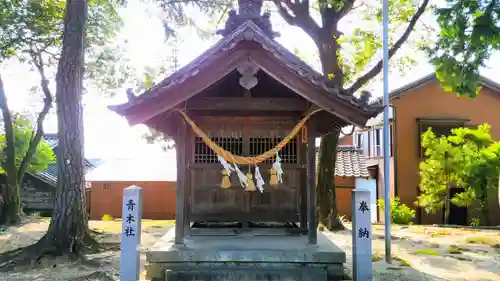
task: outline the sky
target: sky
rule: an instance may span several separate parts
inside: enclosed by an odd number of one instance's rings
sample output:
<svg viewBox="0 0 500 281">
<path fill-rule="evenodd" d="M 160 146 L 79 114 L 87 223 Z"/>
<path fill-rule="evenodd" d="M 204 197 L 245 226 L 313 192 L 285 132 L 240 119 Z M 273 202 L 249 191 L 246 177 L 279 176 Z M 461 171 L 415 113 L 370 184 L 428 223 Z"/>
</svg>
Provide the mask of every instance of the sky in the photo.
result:
<svg viewBox="0 0 500 281">
<path fill-rule="evenodd" d="M 87 93 L 84 98 L 84 119 L 85 153 L 87 158 L 114 159 L 118 158 L 137 159 L 158 159 L 172 156 L 166 156 L 158 145 L 148 145 L 141 136 L 145 131 L 145 126 L 130 127 L 126 120 L 108 109 L 108 105 L 123 103 L 126 99 L 125 90 L 116 93 L 114 98 L 105 97 L 100 93 L 95 91 Z M 128 40 L 128 57 L 138 66 L 153 65 L 158 62 L 158 58 L 169 54 L 170 50 L 165 47 L 162 25 L 158 18 L 152 16 L 147 7 L 138 0 L 129 1 L 128 7 L 121 10 L 121 14 L 124 20 L 124 26 L 119 36 Z M 9 104 L 12 110 L 21 111 L 27 107 L 41 108 L 38 99 L 29 94 L 29 89 L 39 83 L 38 74 L 27 66 L 19 63 L 12 62 L 7 65 L 0 66 Z M 316 51 L 316 47 L 310 38 L 300 29 L 286 25 L 277 15 L 272 15 L 274 29 L 280 32 L 281 36 L 277 40 L 290 50 L 298 49 L 302 58 L 310 63 L 318 60 L 313 55 Z M 208 40 L 202 40 L 192 30 L 182 34 L 182 44 L 177 53 L 180 66 L 187 63 L 212 45 L 219 37 L 215 35 Z M 414 58 L 421 63 L 411 68 L 411 75 L 398 74 L 397 71 L 390 76 L 389 89 L 398 88 L 431 72 L 432 68 L 425 62 L 425 57 L 420 57 L 416 54 Z M 54 114 L 45 122 L 45 132 L 54 134 L 58 128 Z M 482 74 L 494 80 L 498 67 L 483 70 Z M 382 94 L 382 87 L 381 83 L 375 83 L 372 88 L 374 97 Z M 490 65 L 500 65 L 500 54 L 492 58 Z M 347 19 L 344 24 L 345 29 L 352 28 L 354 19 Z M 411 52 L 403 48 L 403 52 Z"/>
</svg>

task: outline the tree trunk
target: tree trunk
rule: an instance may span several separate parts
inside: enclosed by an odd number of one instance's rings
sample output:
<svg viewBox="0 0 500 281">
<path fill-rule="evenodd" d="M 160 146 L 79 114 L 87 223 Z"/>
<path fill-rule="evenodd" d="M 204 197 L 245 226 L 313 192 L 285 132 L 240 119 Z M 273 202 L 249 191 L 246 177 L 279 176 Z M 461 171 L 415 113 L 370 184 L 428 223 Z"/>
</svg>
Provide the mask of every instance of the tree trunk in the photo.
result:
<svg viewBox="0 0 500 281">
<path fill-rule="evenodd" d="M 17 223 L 20 219 L 20 213 L 21 209 L 19 191 L 19 187 L 17 175 L 15 151 L 15 145 L 14 141 L 15 139 L 13 125 L 13 119 L 9 109 L 1 75 L 0 77 L 0 109 L 2 113 L 5 136 L 5 145 L 4 150 L 5 158 L 5 162 L 1 163 L 6 173 L 7 182 L 5 188 L 2 192 L 3 201 L 2 208 L 0 212 L 0 224 L 12 224 Z"/>
<path fill-rule="evenodd" d="M 3 205 L 3 209 L 0 212 L 0 224 L 11 225 L 9 224 L 14 224 L 19 222 L 21 218 L 21 206 L 19 190 L 19 185 L 15 182 L 5 184 L 5 195 L 1 197 L 3 197 L 3 202 L 0 206 Z M 9 178 L 7 178 L 7 181 L 10 182 Z"/>
<path fill-rule="evenodd" d="M 338 213 L 336 204 L 335 173 L 335 166 L 340 129 L 333 132 L 323 137 L 320 147 L 318 169 L 317 193 L 318 207 L 318 222 L 331 230 L 345 229 L 341 221 L 338 217 Z"/>
<path fill-rule="evenodd" d="M 335 169 L 338 144 L 340 133 L 340 128 L 335 128 L 334 131 L 322 138 L 320 148 L 320 156 L 318 170 L 318 175 L 317 192 L 319 215 L 318 222 L 322 224 L 330 230 L 341 230 L 345 228 L 338 216 L 338 212 L 336 204 Z M 340 47 L 332 35 L 336 29 L 336 25 L 332 28 L 327 30 L 323 29 L 317 42 L 316 42 L 319 52 L 323 73 L 326 76 L 333 74 L 332 82 L 336 85 L 338 89 L 342 89 L 343 80 L 343 76 L 338 63 L 336 50 Z"/>
<path fill-rule="evenodd" d="M 449 224 L 450 220 L 449 221 L 450 211 L 450 205 L 451 203 L 449 189 L 448 192 L 445 197 L 444 202 L 444 206 L 443 223 L 445 224 Z"/>
<path fill-rule="evenodd" d="M 489 182 L 488 178 L 484 178 L 483 181 L 481 188 L 482 193 L 480 198 L 482 222 L 484 221 L 485 222 L 480 224 L 488 226 L 491 224 L 489 213 L 489 208 L 488 203 L 489 205 L 488 194 L 488 190 L 493 187 Z"/>
<path fill-rule="evenodd" d="M 57 250 L 56 254 L 80 254 L 84 249 L 86 240 L 89 236 L 85 202 L 85 193 L 83 135 L 83 109 L 81 101 L 83 90 L 84 56 L 84 40 L 86 27 L 88 2 L 84 0 L 67 0 L 62 54 L 60 59 L 56 78 L 57 86 L 56 91 L 58 126 L 58 135 L 59 143 L 57 152 L 58 181 L 53 214 L 50 225 L 45 237 L 45 244 Z"/>
</svg>

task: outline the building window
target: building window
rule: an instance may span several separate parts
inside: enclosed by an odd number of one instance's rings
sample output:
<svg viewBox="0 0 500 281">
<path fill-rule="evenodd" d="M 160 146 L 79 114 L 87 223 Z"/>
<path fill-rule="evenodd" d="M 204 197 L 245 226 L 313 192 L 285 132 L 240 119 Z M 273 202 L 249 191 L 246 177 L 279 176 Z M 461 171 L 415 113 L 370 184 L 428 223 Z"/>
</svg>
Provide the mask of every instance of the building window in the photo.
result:
<svg viewBox="0 0 500 281">
<path fill-rule="evenodd" d="M 358 149 L 362 149 L 363 147 L 363 135 L 364 137 L 363 133 L 358 133 L 356 134 L 355 143 L 355 147 Z"/>
<path fill-rule="evenodd" d="M 359 132 L 354 134 L 354 146 L 358 149 L 363 149 L 363 136 L 364 138 L 363 132 Z"/>
<path fill-rule="evenodd" d="M 242 131 L 238 132 L 233 130 L 233 132 L 225 133 L 225 136 L 210 136 L 211 140 L 215 142 L 219 146 L 237 156 L 258 156 L 273 148 L 285 138 L 275 134 L 270 137 L 265 136 L 251 137 L 243 137 Z M 218 159 L 216 153 L 200 138 L 196 136 L 194 146 L 194 163 L 218 163 Z M 298 164 L 298 145 L 297 136 L 294 139 L 290 140 L 284 148 L 280 150 L 279 155 L 283 163 L 288 164 Z M 272 157 L 263 162 L 268 164 L 272 164 L 276 160 Z"/>
<path fill-rule="evenodd" d="M 366 155 L 367 157 L 371 157 L 372 155 L 372 149 L 371 147 L 373 143 L 372 136 L 373 135 L 371 130 L 370 129 L 367 133 L 367 142 L 368 142 L 366 147 L 367 147 L 366 151 Z"/>
<path fill-rule="evenodd" d="M 218 159 L 216 153 L 207 145 L 205 143 L 202 138 L 196 136 L 195 140 L 194 155 L 194 163 L 218 163 Z M 237 135 L 234 137 L 216 137 L 210 136 L 211 140 L 215 142 L 219 146 L 235 155 L 241 155 L 243 151 L 243 138 Z"/>
<path fill-rule="evenodd" d="M 394 141 L 393 128 L 393 124 L 390 124 L 389 129 L 390 142 L 389 143 L 389 156 L 392 157 L 393 155 L 393 145 Z"/>
<path fill-rule="evenodd" d="M 251 137 L 249 141 L 250 146 L 249 148 L 250 156 L 258 156 L 270 150 L 280 143 L 285 137 Z M 282 160 L 282 163 L 289 164 L 294 164 L 298 163 L 297 142 L 297 137 L 296 137 L 290 141 L 284 148 L 280 150 L 279 155 Z M 274 157 L 264 160 L 264 163 L 272 164 L 274 161 Z"/>
<path fill-rule="evenodd" d="M 382 129 L 380 128 L 376 128 L 373 132 L 374 136 L 372 137 L 374 138 L 373 145 L 372 150 L 373 148 L 373 154 L 372 152 L 373 157 L 378 157 L 382 156 L 383 147 L 382 146 Z"/>
</svg>

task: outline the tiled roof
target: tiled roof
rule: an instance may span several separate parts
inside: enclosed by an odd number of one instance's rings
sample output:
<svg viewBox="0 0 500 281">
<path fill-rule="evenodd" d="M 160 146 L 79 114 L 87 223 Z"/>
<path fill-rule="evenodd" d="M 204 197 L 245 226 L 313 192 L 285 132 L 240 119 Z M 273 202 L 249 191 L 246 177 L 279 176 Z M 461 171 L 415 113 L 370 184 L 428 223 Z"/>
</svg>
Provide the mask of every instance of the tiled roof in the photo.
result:
<svg viewBox="0 0 500 281">
<path fill-rule="evenodd" d="M 52 163 L 48 165 L 47 169 L 43 171 L 37 172 L 34 176 L 54 186 L 58 185 L 57 184 L 57 178 L 58 172 L 57 165 L 56 163 Z M 84 165 L 85 173 L 86 173 L 92 170 L 92 169 L 96 167 L 92 165 L 89 161 L 85 160 Z"/>
<path fill-rule="evenodd" d="M 188 79 L 195 76 L 205 69 L 211 66 L 211 62 L 227 54 L 242 41 L 252 41 L 258 44 L 267 51 L 291 72 L 311 83 L 318 87 L 322 88 L 327 96 L 332 99 L 338 99 L 348 104 L 354 105 L 368 116 L 375 116 L 380 110 L 380 106 L 376 105 L 370 105 L 362 99 L 342 91 L 321 74 L 277 42 L 268 36 L 252 21 L 248 20 L 237 28 L 230 34 L 220 40 L 216 44 L 194 60 L 140 95 L 130 100 L 125 104 L 109 106 L 111 110 L 123 113 L 134 106 L 144 103 L 157 97 L 163 93 L 169 88 L 175 85 L 184 83 Z"/>
<path fill-rule="evenodd" d="M 58 146 L 58 139 L 57 134 L 45 134 L 44 137 L 44 139 L 49 145 L 53 150 Z"/>
<path fill-rule="evenodd" d="M 57 186 L 57 178 L 58 172 L 56 163 L 52 163 L 48 165 L 46 170 L 41 171 L 32 175 L 53 186 Z M 56 134 L 44 134 L 44 138 L 47 142 L 55 154 L 58 146 L 58 138 Z M 97 166 L 93 164 L 93 163 L 86 159 L 84 161 L 85 174 Z"/>
<path fill-rule="evenodd" d="M 368 169 L 367 168 L 366 159 L 361 150 L 357 149 L 353 146 L 339 146 L 337 152 L 335 170 L 335 176 L 346 177 L 369 177 Z M 319 165 L 319 153 L 317 153 L 317 165 Z"/>
<path fill-rule="evenodd" d="M 369 175 L 366 163 L 366 159 L 360 150 L 356 149 L 352 146 L 339 146 L 337 153 L 337 156 L 335 170 L 335 176 L 352 177 L 369 177 Z"/>
</svg>

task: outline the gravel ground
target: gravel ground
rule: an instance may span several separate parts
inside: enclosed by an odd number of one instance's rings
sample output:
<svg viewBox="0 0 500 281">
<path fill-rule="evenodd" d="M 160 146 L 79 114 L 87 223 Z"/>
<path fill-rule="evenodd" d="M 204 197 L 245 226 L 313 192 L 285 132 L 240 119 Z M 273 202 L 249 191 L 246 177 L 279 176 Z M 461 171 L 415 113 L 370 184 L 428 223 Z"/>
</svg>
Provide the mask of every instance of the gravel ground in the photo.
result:
<svg viewBox="0 0 500 281">
<path fill-rule="evenodd" d="M 373 262 L 373 272 L 374 280 L 386 280 L 390 281 L 399 280 L 449 280 L 458 281 L 463 280 L 492 281 L 500 280 L 500 231 L 459 229 L 417 226 L 394 226 L 392 230 L 392 250 L 393 262 L 389 265 L 384 261 L 385 243 L 382 225 L 373 225 L 373 241 L 372 245 L 374 257 L 381 260 Z M 350 230 L 331 233 L 326 233 L 336 244 L 346 252 L 348 260 L 345 265 L 347 273 L 352 276 L 352 235 Z M 475 239 L 488 245 L 473 243 L 466 243 Z M 459 249 L 454 251 L 449 249 Z"/>
<path fill-rule="evenodd" d="M 373 244 L 374 261 L 373 265 L 374 281 L 385 280 L 389 281 L 404 280 L 415 281 L 438 280 L 483 280 L 500 280 L 500 231 L 460 229 L 416 226 L 394 226 L 392 232 L 393 237 L 392 250 L 394 261 L 389 265 L 383 261 L 384 245 L 383 226 L 373 225 Z M 109 251 L 94 255 L 88 256 L 89 260 L 98 261 L 100 265 L 96 267 L 72 263 L 62 260 L 42 260 L 37 269 L 18 268 L 14 272 L 0 273 L 0 281 L 111 281 L 118 280 L 119 256 L 119 251 Z M 48 225 L 48 219 L 32 219 L 21 226 L 10 228 L 0 233 L 0 253 L 36 242 L 44 233 Z M 154 244 L 171 226 L 171 222 L 164 222 L 146 221 L 144 225 L 141 248 L 143 252 Z M 103 233 L 97 239 L 103 242 L 116 243 L 120 242 L 121 225 L 119 221 L 104 222 L 100 221 L 92 221 L 89 226 Z M 350 229 L 333 233 L 329 232 L 325 233 L 336 244 L 346 252 L 348 260 L 345 265 L 347 274 L 352 276 L 352 253 L 351 234 Z M 145 264 L 145 255 L 141 254 L 142 264 Z M 94 277 L 83 277 L 94 273 Z M 451 255 L 450 249 L 455 249 Z"/>
</svg>

